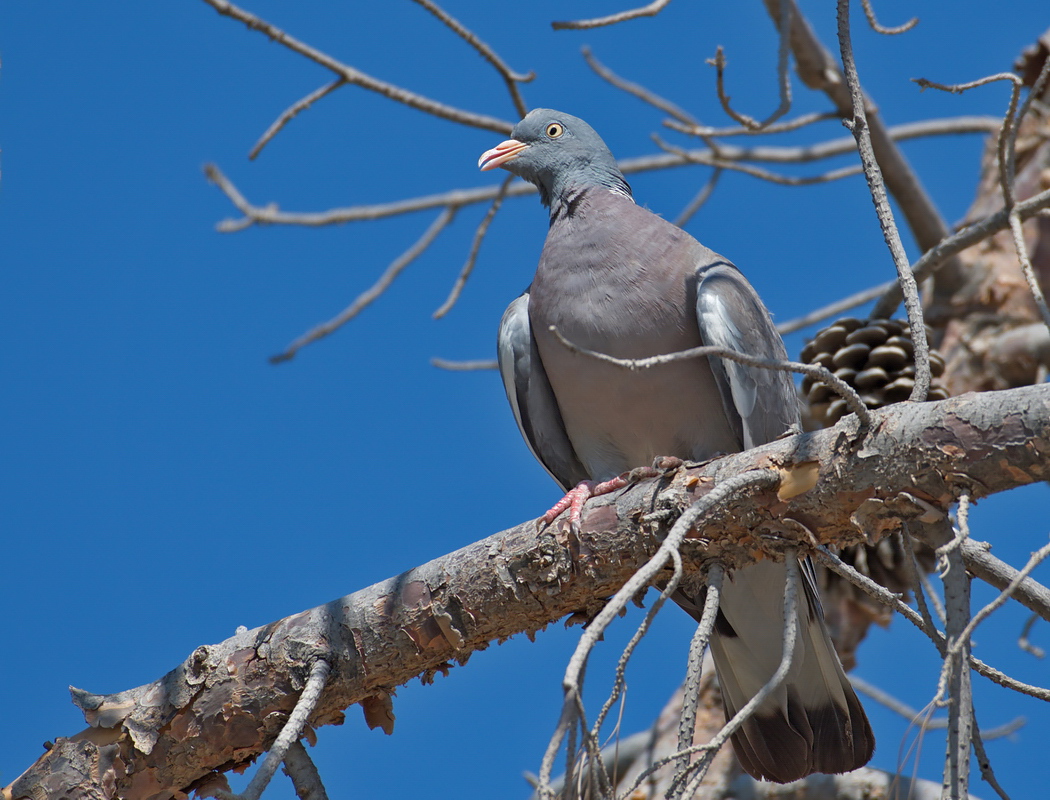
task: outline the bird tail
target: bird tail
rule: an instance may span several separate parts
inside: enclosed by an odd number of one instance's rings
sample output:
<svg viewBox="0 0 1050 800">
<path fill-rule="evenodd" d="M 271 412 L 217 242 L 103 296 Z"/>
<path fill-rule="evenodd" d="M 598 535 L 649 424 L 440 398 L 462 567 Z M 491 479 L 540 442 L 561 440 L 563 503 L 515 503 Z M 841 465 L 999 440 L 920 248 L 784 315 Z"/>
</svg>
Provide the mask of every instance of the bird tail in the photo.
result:
<svg viewBox="0 0 1050 800">
<path fill-rule="evenodd" d="M 803 563 L 803 591 L 799 594 L 796 607 L 799 627 L 790 670 L 786 678 L 731 738 L 742 769 L 752 776 L 784 784 L 814 773 L 841 773 L 856 769 L 869 762 L 874 750 L 874 738 L 866 715 L 844 672 L 827 631 L 808 563 Z M 764 561 L 734 572 L 723 584 L 720 608 L 710 643 L 727 718 L 731 719 L 770 679 L 781 663 L 786 569 L 785 564 Z M 679 603 L 695 616 L 698 606 L 688 601 Z"/>
</svg>

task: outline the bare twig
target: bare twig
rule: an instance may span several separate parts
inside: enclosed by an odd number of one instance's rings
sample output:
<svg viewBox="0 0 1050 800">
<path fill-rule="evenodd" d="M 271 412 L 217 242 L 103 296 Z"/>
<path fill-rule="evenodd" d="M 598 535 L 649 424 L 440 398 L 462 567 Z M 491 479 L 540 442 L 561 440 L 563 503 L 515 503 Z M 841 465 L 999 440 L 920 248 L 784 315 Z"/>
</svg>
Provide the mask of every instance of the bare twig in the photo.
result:
<svg viewBox="0 0 1050 800">
<path fill-rule="evenodd" d="M 1008 227 L 1010 214 L 1006 208 L 964 228 L 927 251 L 915 262 L 912 271 L 917 281 L 922 283 L 950 258 L 965 249 Z M 1014 213 L 1023 221 L 1050 207 L 1050 188 L 1014 206 Z M 871 313 L 872 317 L 890 317 L 901 300 L 901 291 L 899 285 L 889 290 L 874 307 Z"/>
<path fill-rule="evenodd" d="M 865 102 L 853 57 L 849 25 L 849 0 L 837 0 L 838 14 L 838 34 L 845 77 L 852 101 L 853 117 L 848 126 L 855 137 L 864 171 L 884 236 L 894 262 L 904 297 L 914 348 L 915 370 L 914 386 L 909 399 L 914 402 L 926 399 L 931 380 L 928 341 L 916 282 L 902 244 L 887 197 L 881 169 L 875 155 L 866 115 Z"/>
<path fill-rule="evenodd" d="M 870 596 L 898 612 L 932 640 L 940 651 L 947 646 L 947 642 L 943 634 L 935 629 L 931 629 L 917 612 L 902 601 L 900 597 L 855 570 L 822 546 L 813 550 L 814 556 L 834 572 L 864 591 Z M 1046 701 L 1050 702 L 1050 690 L 1024 683 L 1012 678 L 970 654 L 969 660 L 970 668 L 1004 687 Z"/>
<path fill-rule="evenodd" d="M 992 667 L 971 655 L 970 660 L 971 668 L 983 676 L 1004 687 L 1043 701 L 1050 702 L 1050 689 L 1036 686 L 1019 681 Z"/>
<path fill-rule="evenodd" d="M 877 19 L 870 0 L 861 0 L 864 12 L 870 26 L 873 30 L 880 34 L 893 35 L 901 34 L 910 30 L 920 21 L 916 17 L 901 25 L 896 27 L 885 27 L 880 24 Z"/>
<path fill-rule="evenodd" d="M 315 765 L 301 741 L 295 741 L 290 746 L 285 756 L 284 763 L 284 771 L 291 778 L 297 797 L 301 800 L 328 800 L 328 796 Z"/>
<path fill-rule="evenodd" d="M 655 0 L 649 4 L 645 6 L 603 17 L 571 21 L 554 21 L 550 24 L 554 30 L 564 30 L 568 29 L 579 30 L 606 26 L 647 16 L 656 16 L 671 0 Z"/>
<path fill-rule="evenodd" d="M 289 345 L 284 351 L 271 357 L 271 363 L 280 363 L 292 359 L 300 349 L 332 333 L 354 317 L 381 295 L 409 264 L 417 258 L 452 221 L 456 213 L 456 209 L 450 206 L 445 209 L 433 222 L 419 239 L 390 265 L 375 284 L 357 297 L 354 301 L 334 318 L 312 329 Z"/>
<path fill-rule="evenodd" d="M 992 769 L 990 760 L 984 747 L 983 738 L 989 738 L 987 734 L 983 735 L 978 726 L 975 709 L 971 709 L 972 718 L 971 723 L 971 728 L 973 732 L 973 748 L 982 778 L 985 782 L 989 784 L 1002 800 L 1011 800 L 999 784 Z"/>
<path fill-rule="evenodd" d="M 346 78 L 340 77 L 334 81 L 316 90 L 300 100 L 283 112 L 273 124 L 267 129 L 248 154 L 249 160 L 254 160 L 273 137 L 289 122 L 301 112 L 307 109 L 315 102 L 347 83 Z"/>
<path fill-rule="evenodd" d="M 639 84 L 627 80 L 619 76 L 597 59 L 588 46 L 583 46 L 581 50 L 582 55 L 592 70 L 600 77 L 615 87 L 670 115 L 685 126 L 698 127 L 699 123 L 689 114 L 674 103 L 656 94 Z"/>
<path fill-rule="evenodd" d="M 453 371 L 470 371 L 493 370 L 498 369 L 498 363 L 494 360 L 475 360 L 459 361 L 449 360 L 436 357 L 430 359 L 431 365 L 438 368 Z"/>
<path fill-rule="evenodd" d="M 646 369 L 678 361 L 713 356 L 729 359 L 750 366 L 784 372 L 794 372 L 806 375 L 825 383 L 844 399 L 851 412 L 857 414 L 860 425 L 859 434 L 863 435 L 870 427 L 872 420 L 871 414 L 855 390 L 827 369 L 819 365 L 759 357 L 716 346 L 701 346 L 674 353 L 639 359 L 621 359 L 582 347 L 565 338 L 555 326 L 551 326 L 551 330 L 563 345 L 571 351 L 630 370 Z"/>
<path fill-rule="evenodd" d="M 635 650 L 650 628 L 653 621 L 666 602 L 677 589 L 683 574 L 683 568 L 681 556 L 677 550 L 671 550 L 670 555 L 673 565 L 673 573 L 648 611 L 620 655 L 615 672 L 613 687 L 589 732 L 585 730 L 581 731 L 587 753 L 587 760 L 578 773 L 583 777 L 585 765 L 588 773 L 594 776 L 603 797 L 611 796 L 612 792 L 609 782 L 610 772 L 604 763 L 604 758 L 600 743 L 601 728 L 608 714 L 626 690 L 626 667 Z M 566 759 L 573 759 L 571 744 Z M 582 691 L 582 671 L 580 681 Z"/>
<path fill-rule="evenodd" d="M 244 216 L 243 220 L 219 222 L 217 229 L 222 232 L 228 232 L 245 229 L 256 223 L 259 219 L 259 209 L 248 202 L 236 187 L 222 172 L 215 164 L 209 163 L 204 165 L 203 170 L 207 179 L 218 187 Z"/>
<path fill-rule="evenodd" d="M 760 122 L 745 114 L 738 112 L 732 108 L 730 96 L 725 93 L 724 76 L 726 61 L 723 46 L 717 46 L 715 57 L 706 62 L 716 68 L 716 87 L 718 99 L 725 113 L 738 123 L 748 129 L 758 131 L 770 125 L 789 111 L 791 104 L 791 86 L 788 68 L 791 24 L 794 7 L 792 0 L 780 0 L 774 18 L 779 36 L 777 68 L 777 78 L 780 104 L 765 121 Z"/>
<path fill-rule="evenodd" d="M 623 739 L 619 739 L 603 748 L 601 752 L 601 761 L 605 765 L 611 780 L 615 783 L 615 776 L 621 773 L 626 769 L 641 755 L 650 747 L 654 734 L 652 730 L 642 730 Z M 561 798 L 565 784 L 564 775 L 552 781 L 551 788 L 557 797 Z M 530 786 L 535 789 L 539 784 L 539 777 L 530 771 L 525 771 L 522 776 Z M 531 796 L 535 800 L 537 793 Z"/>
<path fill-rule="evenodd" d="M 440 319 L 449 312 L 459 297 L 474 268 L 479 250 L 483 240 L 492 221 L 502 205 L 510 185 L 514 179 L 514 175 L 508 175 L 501 184 L 498 192 L 486 214 L 476 229 L 468 256 L 446 300 L 433 314 L 434 319 Z"/>
<path fill-rule="evenodd" d="M 723 47 L 718 45 L 714 58 L 706 62 L 716 68 L 716 89 L 718 98 L 725 113 L 736 122 L 749 130 L 759 132 L 790 111 L 791 100 L 790 79 L 787 68 L 787 63 L 791 8 L 790 0 L 781 0 L 781 19 L 786 15 L 788 22 L 778 24 L 780 35 L 780 45 L 778 49 L 778 65 L 777 70 L 780 93 L 780 104 L 766 119 L 761 122 L 732 108 L 731 98 L 725 91 L 725 70 L 727 63 Z"/>
<path fill-rule="evenodd" d="M 206 176 L 222 190 L 244 216 L 242 219 L 221 221 L 216 229 L 224 233 L 238 232 L 257 224 L 279 224 L 315 227 L 353 222 L 374 220 L 437 208 L 458 208 L 479 203 L 492 201 L 500 191 L 499 185 L 463 190 L 454 190 L 435 195 L 422 196 L 394 202 L 346 207 L 318 213 L 298 213 L 282 212 L 273 204 L 265 206 L 253 206 L 244 198 L 228 178 L 213 163 L 204 167 Z M 512 184 L 506 195 L 514 197 L 535 193 L 535 187 L 522 181 Z"/>
<path fill-rule="evenodd" d="M 715 155 L 727 161 L 745 161 L 772 162 L 780 164 L 802 164 L 856 152 L 858 144 L 851 135 L 840 138 L 797 147 L 760 146 L 756 147 L 737 147 L 720 143 L 710 150 L 690 150 L 695 155 Z M 993 117 L 952 117 L 939 120 L 906 123 L 889 128 L 888 133 L 892 140 L 900 142 L 932 136 L 966 133 L 989 133 L 999 129 L 1001 120 Z M 624 172 L 640 172 L 650 169 L 660 169 L 675 165 L 659 163 L 660 155 L 648 155 L 623 161 L 619 165 Z M 740 128 L 713 129 L 712 135 L 723 136 L 740 135 L 744 130 Z M 770 131 L 758 131 L 762 133 L 791 129 L 796 121 L 773 125 Z M 666 126 L 693 135 L 693 129 L 682 127 L 669 120 Z M 709 129 L 700 127 L 695 131 L 695 135 L 707 136 Z M 816 121 L 799 118 L 805 125 Z M 836 113 L 833 119 L 842 119 Z"/>
<path fill-rule="evenodd" d="M 1050 328 L 1050 308 L 1034 271 L 1025 243 L 1020 218 L 1014 205 L 1008 216 L 1009 225 L 1013 242 L 1020 264 L 1023 275 L 1027 283 L 1039 312 L 1045 324 Z"/>
<path fill-rule="evenodd" d="M 862 170 L 859 165 L 848 166 L 827 172 L 820 175 L 803 177 L 783 175 L 756 167 L 721 158 L 718 153 L 707 151 L 702 155 L 668 144 L 654 134 L 652 138 L 661 149 L 678 156 L 686 162 L 740 172 L 773 183 L 781 185 L 799 186 L 826 183 L 860 174 Z"/>
<path fill-rule="evenodd" d="M 1025 245 L 1021 222 L 1016 212 L 1016 198 L 1014 188 L 1016 173 L 1016 142 L 1022 120 L 1030 108 L 1034 98 L 1041 95 L 1043 87 L 1050 75 L 1050 59 L 1046 59 L 1039 75 L 1020 112 L 1016 112 L 1019 95 L 1024 82 L 1014 74 L 1009 102 L 998 144 L 998 155 L 1001 185 L 1005 207 L 1009 212 L 1008 220 L 1014 246 L 1023 274 L 1038 310 L 1049 330 L 1050 328 L 1050 309 L 1035 273 Z"/>
<path fill-rule="evenodd" d="M 1026 717 L 1017 717 L 1010 721 L 994 727 L 986 729 L 978 729 L 975 724 L 973 729 L 975 737 L 979 736 L 985 740 L 991 740 L 1008 737 L 1015 733 L 1026 725 L 1027 721 Z"/>
<path fill-rule="evenodd" d="M 265 759 L 244 791 L 239 795 L 220 790 L 215 793 L 222 800 L 258 800 L 287 754 L 292 744 L 297 741 L 304 725 L 316 706 L 327 681 L 331 666 L 327 660 L 318 658 L 313 664 L 309 677 L 295 706 L 270 749 Z"/>
<path fill-rule="evenodd" d="M 724 152 L 725 145 L 718 145 L 718 155 L 736 160 L 757 160 L 801 163 L 855 152 L 856 144 L 854 138 L 850 136 L 801 147 L 761 147 L 745 150 L 747 156 L 741 156 L 738 150 L 729 149 Z M 893 141 L 902 141 L 930 136 L 982 133 L 990 133 L 1000 129 L 1001 119 L 990 116 L 960 116 L 906 123 L 891 127 L 888 132 Z M 664 121 L 666 126 L 684 134 L 705 137 L 726 137 L 787 132 L 824 120 L 841 120 L 842 116 L 837 111 L 803 115 L 793 120 L 776 124 L 758 132 L 742 127 L 725 128 L 691 127 L 672 120 Z"/>
<path fill-rule="evenodd" d="M 1031 91 L 1019 113 L 1018 108 L 1023 82 L 1019 76 L 1013 73 L 1000 73 L 962 84 L 944 85 L 924 79 L 915 79 L 922 88 L 934 88 L 954 93 L 958 93 L 999 81 L 1008 81 L 1011 85 L 1008 108 L 1003 118 L 1001 130 L 997 142 L 997 155 L 1000 181 L 1007 221 L 1022 273 L 1028 285 L 1037 308 L 1045 324 L 1050 328 L 1050 309 L 1031 263 L 1024 240 L 1020 217 L 1016 212 L 1015 181 L 1016 169 L 1015 148 L 1021 122 L 1031 105 L 1033 98 L 1040 95 L 1042 87 L 1050 75 L 1050 58 L 1044 64 Z"/>
<path fill-rule="evenodd" d="M 759 130 L 745 126 L 724 128 L 715 128 L 695 123 L 691 124 L 683 121 L 669 120 L 665 121 L 664 125 L 683 134 L 701 137 L 728 137 L 746 135 L 770 135 L 797 130 L 817 122 L 842 119 L 838 112 L 814 112 L 801 115 L 795 119 L 766 126 Z M 852 139 L 849 146 L 852 150 Z"/>
<path fill-rule="evenodd" d="M 971 89 L 999 81 L 1009 81 L 1017 85 L 1020 80 L 1014 73 L 998 73 L 993 75 L 980 78 L 973 81 L 956 84 L 943 84 L 923 78 L 911 79 L 923 90 L 930 88 L 955 94 L 961 94 Z M 1013 115 L 1011 113 L 1008 118 L 1012 119 Z"/>
<path fill-rule="evenodd" d="M 1032 628 L 1039 618 L 1038 614 L 1032 614 L 1027 620 L 1024 625 L 1018 640 L 1018 645 L 1021 649 L 1039 659 L 1043 659 L 1046 655 L 1044 649 L 1032 643 L 1029 638 Z"/>
<path fill-rule="evenodd" d="M 942 624 L 946 621 L 946 613 L 940 598 L 927 574 L 924 570 L 918 569 L 918 564 L 916 561 L 918 575 L 918 579 L 929 600 L 938 618 Z"/>
<path fill-rule="evenodd" d="M 785 552 L 786 577 L 783 600 L 783 631 L 781 660 L 776 670 L 769 680 L 726 724 L 709 742 L 698 747 L 699 751 L 704 753 L 704 757 L 692 764 L 683 772 L 676 775 L 672 785 L 672 789 L 690 779 L 681 797 L 694 797 L 717 752 L 724 744 L 756 711 L 767 698 L 783 684 L 792 665 L 799 626 L 797 599 L 801 581 L 795 548 L 788 548 Z"/>
<path fill-rule="evenodd" d="M 814 557 L 834 572 L 860 588 L 873 598 L 898 612 L 924 633 L 935 641 L 944 641 L 938 630 L 929 627 L 920 614 L 903 602 L 899 595 L 895 594 L 871 579 L 855 570 L 822 546 L 813 551 Z"/>
<path fill-rule="evenodd" d="M 695 732 L 697 712 L 700 695 L 702 669 L 704 656 L 718 612 L 724 569 L 720 563 L 714 562 L 709 569 L 706 580 L 706 597 L 698 626 L 691 641 L 683 690 L 682 710 L 679 721 L 678 748 L 679 752 L 692 748 Z M 680 773 L 689 765 L 688 756 L 682 756 L 675 771 Z"/>
<path fill-rule="evenodd" d="M 923 580 L 924 572 L 918 562 L 914 550 L 908 524 L 904 523 L 901 531 L 896 535 L 906 555 L 908 564 L 907 571 L 911 581 L 912 589 L 919 612 L 926 626 L 931 630 L 936 630 L 936 625 L 933 619 L 926 601 L 926 593 L 929 593 L 931 601 L 935 603 L 940 617 L 943 621 L 944 613 L 936 603 L 936 595 L 931 591 Z M 945 654 L 941 652 L 942 659 Z"/>
<path fill-rule="evenodd" d="M 778 90 L 780 103 L 771 115 L 763 122 L 761 127 L 765 128 L 786 114 L 791 109 L 792 97 L 791 80 L 789 72 L 789 61 L 791 52 L 790 37 L 794 4 L 791 0 L 781 0 L 777 22 L 778 36 L 777 71 Z"/>
<path fill-rule="evenodd" d="M 528 109 L 518 89 L 517 84 L 532 81 L 536 74 L 532 71 L 526 74 L 516 73 L 487 45 L 473 33 L 431 0 L 414 0 L 437 18 L 470 45 L 489 63 L 494 67 L 504 80 L 519 116 L 524 117 L 527 113 Z"/>
<path fill-rule="evenodd" d="M 935 718 L 928 718 L 926 711 L 918 711 L 892 695 L 858 676 L 852 674 L 848 677 L 850 682 L 857 691 L 864 694 L 908 721 L 910 725 L 916 725 L 922 730 L 935 730 L 947 728 L 948 722 L 947 717 Z"/>
<path fill-rule="evenodd" d="M 716 68 L 716 88 L 719 101 L 726 114 L 735 121 L 746 128 L 753 130 L 761 129 L 761 123 L 751 117 L 735 111 L 731 105 L 731 97 L 725 93 L 724 74 L 727 64 L 723 47 L 718 45 L 714 58 L 708 59 L 707 63 Z"/>
<path fill-rule="evenodd" d="M 971 89 L 1000 81 L 1007 81 L 1012 85 L 1007 111 L 1003 118 L 1000 133 L 996 143 L 1000 182 L 1005 208 L 1010 209 L 1015 203 L 1014 191 L 1015 169 L 1014 149 L 1017 131 L 1016 116 L 1020 93 L 1023 83 L 1019 76 L 1013 73 L 999 73 L 962 84 L 945 85 L 924 79 L 913 79 L 922 89 L 933 88 L 951 93 L 960 94 Z"/>
<path fill-rule="evenodd" d="M 583 721 L 581 700 L 582 677 L 591 651 L 611 622 L 637 593 L 650 584 L 677 551 L 690 528 L 707 512 L 730 497 L 779 485 L 780 474 L 772 468 L 745 472 L 717 485 L 689 508 L 678 519 L 654 556 L 628 580 L 614 596 L 609 600 L 584 632 L 568 665 L 563 682 L 565 698 L 561 717 L 541 762 L 538 791 L 539 797 L 552 797 L 551 776 L 556 756 L 567 736 L 573 735 L 577 728 L 577 721 Z M 570 784 L 571 778 L 567 770 L 566 782 Z"/>
<path fill-rule="evenodd" d="M 937 547 L 935 551 L 937 558 L 938 567 L 942 578 L 950 568 L 948 555 L 956 550 L 960 550 L 965 541 L 969 540 L 969 528 L 968 519 L 970 503 L 969 495 L 963 492 L 958 499 L 958 507 L 956 515 L 957 527 L 954 533 L 946 543 Z"/>
<path fill-rule="evenodd" d="M 966 638 L 971 637 L 976 626 L 1004 604 L 1014 593 L 1020 584 L 1024 582 L 1032 571 L 1050 555 L 1050 544 L 1047 544 L 1032 554 L 1024 567 L 1019 571 L 1007 587 L 992 601 L 978 611 L 969 622 L 963 632 Z"/>
<path fill-rule="evenodd" d="M 671 556 L 674 566 L 674 572 L 661 591 L 621 653 L 615 673 L 613 688 L 595 720 L 590 737 L 596 743 L 600 734 L 600 729 L 612 707 L 622 695 L 626 688 L 625 675 L 627 665 L 635 650 L 650 628 L 655 617 L 680 584 L 683 572 L 680 554 L 676 551 L 672 551 Z"/>
<path fill-rule="evenodd" d="M 345 64 L 295 38 L 260 18 L 224 0 L 203 0 L 220 14 L 240 21 L 250 29 L 262 33 L 272 40 L 328 69 L 346 82 L 380 94 L 390 99 L 429 114 L 465 125 L 508 134 L 514 125 L 506 121 L 456 108 L 373 77 L 351 66 Z"/>
<path fill-rule="evenodd" d="M 970 603 L 971 579 L 967 572 L 959 543 L 970 535 L 964 512 L 958 516 L 959 528 L 951 543 L 938 550 L 938 556 L 947 562 L 947 567 L 942 574 L 946 615 L 945 632 L 948 642 L 935 703 L 947 699 L 949 719 L 942 799 L 968 798 L 969 760 L 973 737 L 972 725 L 973 711 L 971 676 L 968 666 L 971 644 L 969 633 L 972 624 Z M 945 519 L 941 524 L 947 527 L 950 523 Z"/>
<path fill-rule="evenodd" d="M 800 582 L 799 565 L 794 549 L 789 549 L 785 554 L 785 564 L 787 568 L 784 596 L 782 655 L 778 668 L 760 691 L 733 716 L 711 740 L 703 744 L 684 746 L 680 744 L 677 752 L 653 761 L 636 776 L 633 783 L 621 797 L 633 797 L 635 792 L 648 777 L 661 768 L 673 762 L 681 762 L 698 753 L 703 754 L 701 759 L 675 771 L 675 775 L 667 793 L 668 797 L 694 797 L 698 786 L 705 776 L 715 755 L 724 744 L 785 679 L 793 658 L 798 626 L 797 611 L 797 594 Z"/>
<path fill-rule="evenodd" d="M 724 170 L 720 167 L 715 167 L 711 172 L 709 179 L 682 211 L 674 221 L 674 224 L 680 227 L 685 226 L 689 221 L 709 199 L 713 192 Z"/>
<path fill-rule="evenodd" d="M 1018 574 L 1017 570 L 988 552 L 989 544 L 969 540 L 963 544 L 963 553 L 967 568 L 974 575 L 1001 590 L 1014 583 Z M 1014 599 L 1044 619 L 1050 622 L 1050 589 L 1027 577 L 1018 583 L 1012 594 Z"/>
<path fill-rule="evenodd" d="M 854 674 L 850 674 L 849 679 L 854 688 L 899 715 L 911 724 L 917 725 L 924 730 L 938 730 L 948 728 L 949 721 L 947 717 L 929 718 L 925 712 L 917 710 L 887 692 Z M 984 740 L 991 740 L 1008 736 L 1014 733 L 1026 724 L 1025 717 L 1017 717 L 1009 722 L 989 729 L 979 731 Z"/>
</svg>

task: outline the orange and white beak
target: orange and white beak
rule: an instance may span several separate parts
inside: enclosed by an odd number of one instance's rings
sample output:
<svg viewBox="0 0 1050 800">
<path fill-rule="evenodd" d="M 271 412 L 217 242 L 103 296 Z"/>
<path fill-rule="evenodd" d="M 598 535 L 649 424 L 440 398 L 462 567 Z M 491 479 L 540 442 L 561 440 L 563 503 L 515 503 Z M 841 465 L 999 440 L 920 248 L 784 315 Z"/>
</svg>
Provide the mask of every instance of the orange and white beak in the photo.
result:
<svg viewBox="0 0 1050 800">
<path fill-rule="evenodd" d="M 500 143 L 495 147 L 483 153 L 478 162 L 479 170 L 486 171 L 502 166 L 520 155 L 529 145 L 518 140 L 510 139 Z"/>
</svg>

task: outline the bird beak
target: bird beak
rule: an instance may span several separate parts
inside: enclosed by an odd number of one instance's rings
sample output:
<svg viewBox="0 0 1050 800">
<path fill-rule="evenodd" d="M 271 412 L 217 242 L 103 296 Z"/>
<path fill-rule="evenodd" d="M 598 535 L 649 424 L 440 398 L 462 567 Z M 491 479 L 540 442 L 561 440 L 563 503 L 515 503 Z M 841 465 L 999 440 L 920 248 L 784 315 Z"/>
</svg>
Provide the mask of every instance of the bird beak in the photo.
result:
<svg viewBox="0 0 1050 800">
<path fill-rule="evenodd" d="M 478 162 L 479 169 L 484 172 L 503 165 L 519 156 L 529 145 L 514 139 L 510 139 L 500 143 L 495 147 L 483 153 Z"/>
</svg>

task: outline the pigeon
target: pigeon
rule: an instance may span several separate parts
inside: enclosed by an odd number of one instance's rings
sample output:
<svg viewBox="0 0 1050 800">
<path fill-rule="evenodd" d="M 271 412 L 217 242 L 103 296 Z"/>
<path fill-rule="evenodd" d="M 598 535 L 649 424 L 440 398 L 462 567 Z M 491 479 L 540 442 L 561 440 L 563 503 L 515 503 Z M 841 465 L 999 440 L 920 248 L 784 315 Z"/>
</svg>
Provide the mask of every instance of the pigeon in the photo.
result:
<svg viewBox="0 0 1050 800">
<path fill-rule="evenodd" d="M 568 495 L 543 518 L 549 521 L 568 506 L 575 521 L 586 498 L 626 484 L 624 473 L 667 457 L 698 461 L 760 445 L 798 428 L 801 416 L 791 376 L 719 358 L 681 360 L 645 370 L 628 371 L 567 347 L 558 335 L 581 348 L 623 359 L 638 359 L 712 344 L 763 357 L 786 359 L 784 344 L 756 292 L 734 265 L 673 224 L 635 203 L 630 187 L 605 143 L 587 123 L 571 114 L 535 108 L 514 127 L 510 139 L 481 154 L 480 170 L 500 167 L 535 185 L 549 214 L 549 229 L 531 287 L 507 307 L 498 330 L 498 361 L 505 389 L 520 431 L 535 457 Z M 804 561 L 797 613 L 799 628 L 791 669 L 785 681 L 731 738 L 741 768 L 754 777 L 785 784 L 816 772 L 843 773 L 864 766 L 874 753 L 874 739 L 867 717 L 842 668 L 828 634 L 808 561 Z M 785 564 L 765 560 L 728 575 L 710 645 L 728 720 L 768 682 L 782 659 Z M 697 619 L 703 601 L 679 590 L 674 600 Z"/>
</svg>

